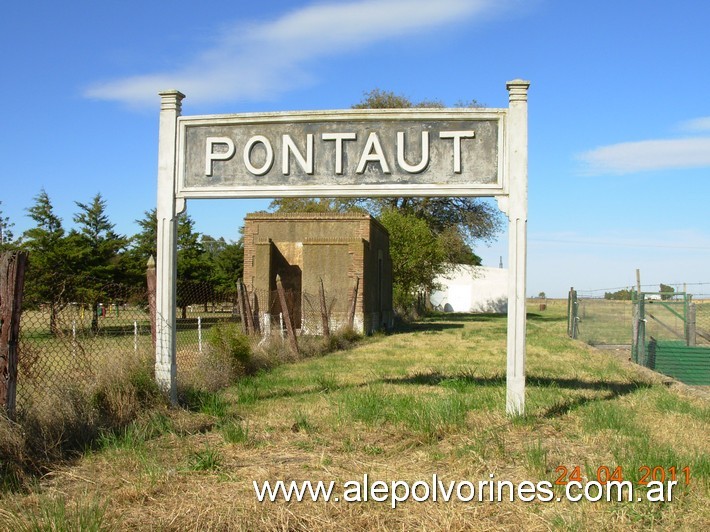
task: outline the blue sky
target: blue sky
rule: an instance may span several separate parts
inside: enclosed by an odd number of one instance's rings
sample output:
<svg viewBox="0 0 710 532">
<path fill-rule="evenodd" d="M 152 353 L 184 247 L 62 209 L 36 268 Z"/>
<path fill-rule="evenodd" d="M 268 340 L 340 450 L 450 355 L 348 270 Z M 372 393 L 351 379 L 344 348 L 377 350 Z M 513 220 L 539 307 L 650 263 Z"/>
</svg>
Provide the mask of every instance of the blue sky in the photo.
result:
<svg viewBox="0 0 710 532">
<path fill-rule="evenodd" d="M 506 80 L 529 79 L 529 162 L 528 293 L 563 297 L 571 285 L 584 290 L 631 286 L 639 267 L 644 285 L 691 282 L 696 293 L 710 294 L 710 71 L 708 67 L 710 3 L 694 0 L 573 2 L 558 0 L 396 0 L 231 2 L 175 0 L 169 3 L 123 0 L 55 2 L 28 0 L 6 2 L 0 22 L 2 125 L 0 132 L 0 210 L 13 221 L 16 236 L 31 225 L 25 211 L 44 187 L 67 228 L 71 227 L 76 201 L 87 202 L 99 191 L 108 203 L 108 213 L 121 234 L 137 232 L 135 221 L 156 204 L 158 90 L 176 88 L 184 92 L 183 115 L 349 108 L 373 88 L 393 91 L 415 100 L 437 99 L 451 105 L 474 98 L 489 107 L 507 107 Z M 187 207 L 200 232 L 236 241 L 244 213 L 268 206 L 268 201 L 226 200 L 192 200 Z M 497 266 L 501 255 L 506 263 L 507 236 L 504 232 L 497 243 L 476 249 L 488 265 Z"/>
</svg>

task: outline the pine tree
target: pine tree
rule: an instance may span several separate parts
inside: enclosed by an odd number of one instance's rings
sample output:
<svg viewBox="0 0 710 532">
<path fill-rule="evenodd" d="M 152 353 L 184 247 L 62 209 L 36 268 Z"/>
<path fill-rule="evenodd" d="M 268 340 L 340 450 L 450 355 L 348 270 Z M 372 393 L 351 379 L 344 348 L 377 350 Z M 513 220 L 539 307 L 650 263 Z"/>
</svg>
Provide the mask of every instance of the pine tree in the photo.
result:
<svg viewBox="0 0 710 532">
<path fill-rule="evenodd" d="M 213 276 L 213 265 L 201 241 L 201 234 L 194 230 L 194 222 L 188 214 L 182 214 L 178 220 L 177 255 L 177 305 L 181 308 L 182 318 L 186 318 L 187 306 L 195 304 L 206 304 L 210 300 L 214 300 L 214 285 L 211 281 Z"/>
<path fill-rule="evenodd" d="M 213 266 L 211 283 L 213 284 L 216 291 L 222 294 L 233 292 L 236 286 L 236 281 L 243 277 L 243 260 L 244 258 L 242 242 L 228 242 L 223 238 L 215 239 L 207 235 L 203 235 L 201 241 L 204 247 L 210 262 Z"/>
<path fill-rule="evenodd" d="M 77 261 L 63 229 L 61 219 L 56 215 L 51 201 L 44 188 L 35 198 L 35 204 L 28 209 L 28 216 L 35 222 L 35 226 L 24 232 L 22 236 L 23 245 L 30 253 L 25 280 L 25 299 L 27 306 L 47 305 L 50 313 L 50 330 L 53 335 L 58 332 L 57 315 L 74 297 L 76 288 L 75 269 Z"/>
<path fill-rule="evenodd" d="M 10 222 L 9 217 L 4 216 L 0 209 L 0 251 L 11 248 L 13 244 L 13 240 L 14 236 L 11 229 L 14 225 L 14 223 Z M 0 205 L 3 203 L 0 201 Z"/>
<path fill-rule="evenodd" d="M 98 315 L 97 308 L 99 304 L 119 303 L 119 301 L 101 301 L 111 296 L 107 294 L 110 288 L 126 280 L 122 263 L 122 253 L 128 242 L 126 238 L 117 234 L 106 212 L 106 203 L 98 192 L 90 203 L 75 202 L 80 209 L 73 219 L 78 228 L 71 231 L 68 238 L 78 258 L 79 267 L 77 273 L 79 280 L 77 291 L 80 298 L 91 305 L 92 330 L 98 330 Z"/>
<path fill-rule="evenodd" d="M 194 304 L 203 303 L 214 297 L 215 283 L 214 276 L 215 266 L 213 258 L 206 250 L 203 241 L 202 235 L 194 230 L 194 222 L 188 214 L 183 214 L 178 217 L 177 255 L 177 304 L 181 309 L 183 318 L 186 317 L 187 306 Z M 146 262 L 151 255 L 157 259 L 157 224 L 156 209 L 144 212 L 144 217 L 136 221 L 142 230 L 131 238 L 131 245 L 126 255 L 126 267 L 135 283 L 140 279 L 145 279 Z"/>
<path fill-rule="evenodd" d="M 146 272 L 147 262 L 151 256 L 155 261 L 157 257 L 157 226 L 156 209 L 144 212 L 144 217 L 135 221 L 141 230 L 129 239 L 129 245 L 123 257 L 123 265 L 126 276 L 130 283 L 135 286 L 145 286 Z"/>
</svg>

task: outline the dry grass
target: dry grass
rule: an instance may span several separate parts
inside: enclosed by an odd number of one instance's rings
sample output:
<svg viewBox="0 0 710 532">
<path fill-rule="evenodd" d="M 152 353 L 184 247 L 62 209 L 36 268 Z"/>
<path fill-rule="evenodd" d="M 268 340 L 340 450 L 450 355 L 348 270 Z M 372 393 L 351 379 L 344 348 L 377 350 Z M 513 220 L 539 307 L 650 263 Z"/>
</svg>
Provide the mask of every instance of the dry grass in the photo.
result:
<svg viewBox="0 0 710 532">
<path fill-rule="evenodd" d="M 34 401 L 26 403 L 18 413 L 16 422 L 12 422 L 4 416 L 0 417 L 0 488 L 15 489 L 24 486 L 36 475 L 47 471 L 60 461 L 78 456 L 95 443 L 101 435 L 126 426 L 147 412 L 166 403 L 152 377 L 150 358 L 138 356 L 106 359 L 92 375 L 92 380 L 67 378 L 44 386 Z"/>
<path fill-rule="evenodd" d="M 106 529 L 213 530 L 509 530 L 658 529 L 703 530 L 710 524 L 710 465 L 708 461 L 710 409 L 706 401 L 664 385 L 660 377 L 639 371 L 613 354 L 597 351 L 565 337 L 564 305 L 547 309 L 528 320 L 527 416 L 511 420 L 504 413 L 505 383 L 505 318 L 489 316 L 445 316 L 418 323 L 405 333 L 373 337 L 352 350 L 280 366 L 269 372 L 245 378 L 221 393 L 203 396 L 195 411 L 176 410 L 147 418 L 74 463 L 54 470 L 28 492 L 0 494 L 0 528 L 31 529 L 34 524 L 93 522 Z M 339 493 L 347 480 L 430 480 L 435 472 L 444 481 L 501 479 L 511 481 L 556 479 L 559 466 L 581 466 L 584 474 L 593 476 L 599 466 L 622 466 L 627 478 L 637 477 L 639 466 L 691 467 L 692 483 L 670 503 L 577 503 L 405 502 L 393 510 L 388 503 L 258 502 L 251 483 L 255 480 L 337 481 Z"/>
</svg>

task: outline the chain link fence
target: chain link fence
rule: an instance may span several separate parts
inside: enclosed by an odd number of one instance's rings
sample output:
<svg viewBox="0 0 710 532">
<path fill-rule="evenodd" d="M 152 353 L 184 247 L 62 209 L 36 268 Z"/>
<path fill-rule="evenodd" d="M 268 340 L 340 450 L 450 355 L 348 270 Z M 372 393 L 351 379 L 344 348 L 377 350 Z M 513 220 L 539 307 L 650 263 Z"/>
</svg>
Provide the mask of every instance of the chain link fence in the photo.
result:
<svg viewBox="0 0 710 532">
<path fill-rule="evenodd" d="M 324 293 L 322 302 L 320 294 L 313 294 L 291 290 L 284 290 L 287 312 L 283 311 L 277 290 L 244 290 L 244 310 L 241 306 L 239 291 L 209 296 L 209 290 L 201 284 L 178 285 L 178 304 L 176 324 L 176 341 L 178 376 L 197 366 L 201 356 L 209 347 L 209 330 L 218 323 L 237 323 L 249 337 L 253 349 L 269 340 L 287 341 L 288 329 L 286 321 L 288 314 L 296 336 L 320 336 L 324 335 L 323 308 L 328 316 L 327 330 L 332 331 L 351 326 L 348 321 L 349 293 Z M 251 319 L 242 321 L 242 312 Z"/>
<path fill-rule="evenodd" d="M 20 332 L 17 385 L 17 409 L 41 402 L 51 395 L 69 386 L 89 382 L 96 378 L 101 368 L 126 357 L 146 357 L 151 355 L 152 349 L 151 331 L 147 291 L 143 288 L 112 284 L 99 286 L 79 297 L 75 296 L 68 300 L 58 298 L 51 302 L 25 297 L 20 325 Z"/>
<path fill-rule="evenodd" d="M 695 339 L 696 345 L 710 346 L 710 283 L 701 285 L 705 288 L 705 292 L 697 292 L 693 294 L 691 311 L 695 314 L 690 317 L 695 322 Z"/>
<path fill-rule="evenodd" d="M 52 303 L 28 297 L 24 298 L 21 318 L 16 398 L 18 410 L 39 404 L 70 386 L 91 383 L 106 367 L 129 357 L 146 360 L 152 364 L 155 350 L 152 332 L 148 290 L 144 287 L 111 284 L 100 286 L 95 287 L 79 296 L 75 291 L 70 301 L 58 298 Z M 177 285 L 176 350 L 178 384 L 189 382 L 211 350 L 211 330 L 218 324 L 232 324 L 247 335 L 252 350 L 269 343 L 288 342 L 287 316 L 291 319 L 292 329 L 297 336 L 319 336 L 353 325 L 348 311 L 352 308 L 352 293 L 331 293 L 313 294 L 284 290 L 286 309 L 282 308 L 278 291 L 244 291 L 240 303 L 240 290 L 216 291 L 207 283 L 184 282 Z"/>
</svg>

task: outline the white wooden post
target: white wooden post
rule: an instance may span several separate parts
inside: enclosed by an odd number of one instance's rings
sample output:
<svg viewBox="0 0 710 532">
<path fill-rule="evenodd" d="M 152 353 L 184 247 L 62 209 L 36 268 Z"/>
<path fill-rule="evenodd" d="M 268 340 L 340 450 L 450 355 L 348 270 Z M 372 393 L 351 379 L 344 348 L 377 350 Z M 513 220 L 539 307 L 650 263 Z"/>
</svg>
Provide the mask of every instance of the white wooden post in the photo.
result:
<svg viewBox="0 0 710 532">
<path fill-rule="evenodd" d="M 508 165 L 507 172 L 509 197 L 507 203 L 507 214 L 509 222 L 509 274 L 507 336 L 507 379 L 506 412 L 511 415 L 523 415 L 525 406 L 526 310 L 527 198 L 528 137 L 527 128 L 527 92 L 530 82 L 518 79 L 506 83 L 509 94 L 509 106 L 507 132 Z"/>
<path fill-rule="evenodd" d="M 160 93 L 161 101 L 158 160 L 157 234 L 156 303 L 156 351 L 155 374 L 156 381 L 160 388 L 168 394 L 172 403 L 177 404 L 175 327 L 176 323 L 176 269 L 177 215 L 182 209 L 176 209 L 175 186 L 177 125 L 177 120 L 181 112 L 181 102 L 185 95 L 177 91 L 173 90 Z"/>
<path fill-rule="evenodd" d="M 202 332 L 201 317 L 198 316 L 197 320 L 198 332 L 198 353 L 202 354 Z"/>
</svg>

